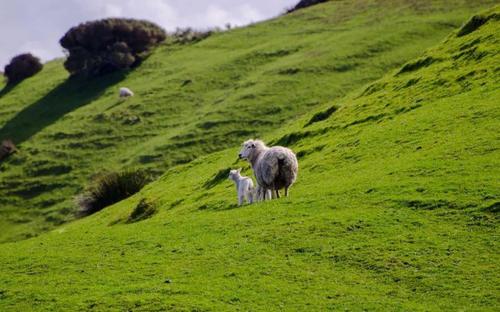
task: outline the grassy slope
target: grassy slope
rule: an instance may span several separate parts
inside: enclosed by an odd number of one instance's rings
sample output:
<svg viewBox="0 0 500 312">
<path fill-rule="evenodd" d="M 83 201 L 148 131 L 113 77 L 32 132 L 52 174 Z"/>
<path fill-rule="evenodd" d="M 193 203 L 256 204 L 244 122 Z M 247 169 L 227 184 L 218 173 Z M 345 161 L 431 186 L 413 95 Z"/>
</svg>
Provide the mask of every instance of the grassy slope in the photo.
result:
<svg viewBox="0 0 500 312">
<path fill-rule="evenodd" d="M 420 54 L 424 49 L 435 44 L 479 8 L 486 6 L 495 1 L 403 1 L 335 1 L 270 21 L 218 35 L 192 46 L 162 46 L 141 67 L 125 76 L 115 75 L 87 83 L 80 81 L 67 81 L 60 60 L 47 64 L 43 72 L 2 95 L 0 99 L 0 137 L 12 137 L 21 147 L 21 152 L 0 167 L 0 196 L 2 200 L 0 212 L 0 241 L 25 238 L 50 229 L 72 218 L 74 207 L 72 196 L 80 190 L 91 174 L 107 169 L 138 166 L 160 174 L 173 165 L 187 162 L 201 155 L 233 146 L 249 136 L 261 136 L 303 113 L 340 97 Z M 126 101 L 119 100 L 116 95 L 119 85 L 129 86 L 138 96 Z"/>
<path fill-rule="evenodd" d="M 493 310 L 500 304 L 498 222 L 500 161 L 498 128 L 500 88 L 499 22 L 499 7 L 494 18 L 465 36 L 450 35 L 444 42 L 417 59 L 364 88 L 328 105 L 339 105 L 340 109 L 328 118 L 304 128 L 312 113 L 268 136 L 268 140 L 286 142 L 302 155 L 300 177 L 289 198 L 238 208 L 234 206 L 234 189 L 229 181 L 213 179 L 220 170 L 245 164 L 235 162 L 236 148 L 219 152 L 171 169 L 163 177 L 136 196 L 88 218 L 66 225 L 39 238 L 1 245 L 0 264 L 0 308 L 7 311 L 33 308 L 46 311 L 55 308 L 110 310 L 237 310 L 400 310 L 404 311 Z M 161 211 L 149 220 L 131 224 L 123 223 L 141 197 L 155 201 Z"/>
</svg>

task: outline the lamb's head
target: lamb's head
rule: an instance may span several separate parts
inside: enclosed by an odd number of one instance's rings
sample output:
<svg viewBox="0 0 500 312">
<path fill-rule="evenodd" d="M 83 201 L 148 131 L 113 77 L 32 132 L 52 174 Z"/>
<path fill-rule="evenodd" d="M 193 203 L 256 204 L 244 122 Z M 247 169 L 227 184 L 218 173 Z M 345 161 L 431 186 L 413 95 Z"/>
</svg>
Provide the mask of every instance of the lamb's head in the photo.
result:
<svg viewBox="0 0 500 312">
<path fill-rule="evenodd" d="M 254 155 L 266 147 L 265 146 L 265 145 L 262 141 L 258 140 L 248 140 L 243 143 L 242 148 L 239 153 L 239 158 L 242 159 L 250 160 L 256 156 Z"/>
<path fill-rule="evenodd" d="M 240 176 L 241 176 L 240 174 L 242 169 L 240 168 L 236 170 L 230 170 L 228 178 L 230 180 L 237 181 Z"/>
</svg>

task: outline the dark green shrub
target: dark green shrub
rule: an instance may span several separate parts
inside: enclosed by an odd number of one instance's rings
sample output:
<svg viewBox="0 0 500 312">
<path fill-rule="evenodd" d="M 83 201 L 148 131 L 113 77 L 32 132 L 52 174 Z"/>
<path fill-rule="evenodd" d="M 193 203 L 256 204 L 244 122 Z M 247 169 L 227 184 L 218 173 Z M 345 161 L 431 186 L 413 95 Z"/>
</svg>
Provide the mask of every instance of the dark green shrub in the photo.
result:
<svg viewBox="0 0 500 312">
<path fill-rule="evenodd" d="M 125 199 L 140 191 L 145 185 L 151 181 L 150 177 L 145 171 L 126 170 L 128 171 L 106 173 L 96 176 L 90 184 L 85 190 L 83 194 L 77 197 L 77 203 L 79 207 L 79 214 L 83 216 L 90 215 L 99 211 L 106 207 Z"/>
<path fill-rule="evenodd" d="M 5 66 L 4 74 L 7 79 L 8 84 L 16 84 L 29 77 L 33 76 L 42 70 L 43 66 L 38 58 L 29 53 L 25 53 L 17 56 L 12 59 L 9 64 Z"/>
<path fill-rule="evenodd" d="M 73 75 L 95 76 L 118 70 L 131 68 L 137 65 L 145 57 L 145 53 L 152 47 L 158 44 L 166 39 L 166 34 L 164 30 L 155 24 L 148 21 L 131 19 L 117 18 L 109 18 L 101 20 L 84 23 L 70 29 L 60 41 L 61 46 L 69 53 L 68 57 L 64 65 L 67 70 Z"/>
</svg>

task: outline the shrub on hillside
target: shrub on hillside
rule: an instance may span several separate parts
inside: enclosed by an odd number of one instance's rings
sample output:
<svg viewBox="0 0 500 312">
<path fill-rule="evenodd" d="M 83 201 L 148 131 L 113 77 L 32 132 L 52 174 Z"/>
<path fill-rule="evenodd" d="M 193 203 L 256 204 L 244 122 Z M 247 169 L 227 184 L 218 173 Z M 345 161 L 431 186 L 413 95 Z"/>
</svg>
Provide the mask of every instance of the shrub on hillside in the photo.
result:
<svg viewBox="0 0 500 312">
<path fill-rule="evenodd" d="M 300 9 L 302 9 L 315 5 L 329 1 L 330 0 L 301 0 L 298 4 L 288 10 L 287 9 L 287 13 L 290 13 Z"/>
<path fill-rule="evenodd" d="M 70 29 L 60 41 L 61 46 L 68 52 L 68 57 L 64 65 L 67 70 L 73 75 L 95 76 L 118 70 L 131 68 L 137 65 L 144 57 L 146 52 L 152 47 L 158 44 L 166 39 L 166 34 L 164 30 L 155 24 L 148 21 L 131 19 L 117 18 L 109 18 L 101 20 L 84 23 Z"/>
<path fill-rule="evenodd" d="M 184 44 L 193 43 L 203 40 L 209 37 L 213 34 L 221 31 L 220 29 L 216 28 L 203 31 L 199 30 L 196 30 L 192 28 L 188 27 L 189 28 L 177 28 L 175 32 L 171 35 L 176 43 Z"/>
<path fill-rule="evenodd" d="M 5 66 L 4 70 L 4 74 L 7 79 L 8 84 L 14 84 L 18 83 L 27 78 L 33 76 L 42 70 L 43 66 L 40 61 L 40 59 L 34 56 L 30 53 L 26 53 L 17 56 L 12 59 L 9 64 Z"/>
<path fill-rule="evenodd" d="M 138 192 L 151 180 L 149 175 L 143 171 L 126 170 L 128 171 L 105 173 L 94 178 L 92 182 L 85 190 L 83 194 L 77 197 L 77 203 L 79 207 L 79 214 L 82 216 L 90 215 L 99 211 L 106 207 L 125 199 Z"/>
</svg>

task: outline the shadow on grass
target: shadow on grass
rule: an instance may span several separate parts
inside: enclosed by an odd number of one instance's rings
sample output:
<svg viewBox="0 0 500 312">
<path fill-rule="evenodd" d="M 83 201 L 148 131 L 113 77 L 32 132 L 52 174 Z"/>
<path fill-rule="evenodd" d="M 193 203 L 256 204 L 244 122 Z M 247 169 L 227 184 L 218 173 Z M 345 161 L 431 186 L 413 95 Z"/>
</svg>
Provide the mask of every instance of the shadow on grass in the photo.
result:
<svg viewBox="0 0 500 312">
<path fill-rule="evenodd" d="M 4 86 L 0 91 L 0 99 L 11 91 L 17 84 L 8 84 Z"/>
<path fill-rule="evenodd" d="M 119 72 L 91 79 L 75 77 L 70 78 L 52 90 L 46 95 L 38 101 L 27 107 L 6 123 L 0 130 L 0 138 L 8 138 L 14 141 L 18 145 L 35 135 L 46 127 L 52 124 L 67 114 L 91 102 L 101 96 L 106 88 L 119 82 L 124 79 L 125 73 Z M 0 94 L 5 94 L 10 91 L 5 87 Z"/>
<path fill-rule="evenodd" d="M 244 205 L 239 206 L 236 201 L 236 197 L 235 199 L 228 202 L 229 201 L 223 201 L 211 202 L 203 204 L 197 207 L 198 212 L 199 211 L 203 211 L 218 212 L 234 210 L 239 209 L 244 209 L 252 207 L 255 205 L 260 205 L 264 203 L 265 202 L 255 202 L 251 204 L 245 201 Z M 277 199 L 272 199 L 275 200 L 279 200 Z"/>
</svg>

